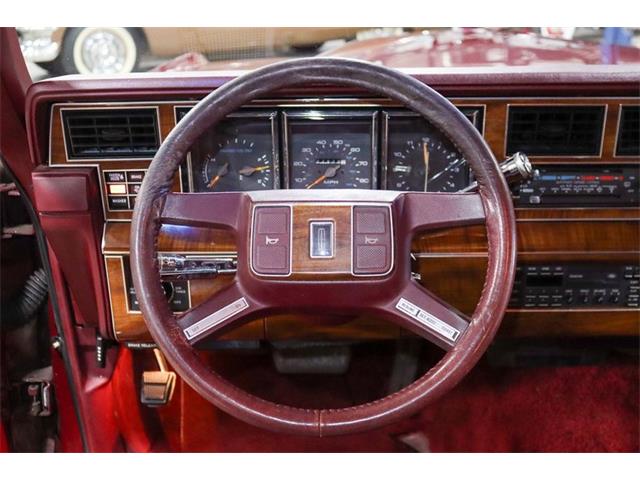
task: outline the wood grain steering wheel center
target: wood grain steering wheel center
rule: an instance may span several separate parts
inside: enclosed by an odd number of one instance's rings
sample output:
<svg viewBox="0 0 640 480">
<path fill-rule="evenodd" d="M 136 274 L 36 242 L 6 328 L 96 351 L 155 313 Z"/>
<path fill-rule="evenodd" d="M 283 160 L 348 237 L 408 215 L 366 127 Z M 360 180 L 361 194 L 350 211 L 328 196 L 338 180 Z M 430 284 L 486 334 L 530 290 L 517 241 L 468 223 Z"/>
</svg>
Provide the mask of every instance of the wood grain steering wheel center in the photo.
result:
<svg viewBox="0 0 640 480">
<path fill-rule="evenodd" d="M 143 316 L 154 339 L 183 379 L 214 405 L 252 424 L 280 431 L 322 435 L 349 433 L 386 424 L 414 412 L 455 385 L 476 364 L 496 333 L 509 300 L 515 269 L 515 223 L 510 194 L 494 157 L 478 132 L 452 104 L 430 88 L 403 73 L 373 64 L 342 59 L 312 58 L 278 63 L 241 76 L 208 95 L 177 125 L 160 148 L 145 177 L 134 210 L 131 240 L 132 275 Z M 479 194 L 410 193 L 364 190 L 274 191 L 187 194 L 169 193 L 172 179 L 184 157 L 198 137 L 244 104 L 275 89 L 307 83 L 337 83 L 364 89 L 398 101 L 418 113 L 448 136 L 468 161 L 479 184 Z M 444 358 L 421 378 L 398 392 L 371 403 L 338 410 L 309 410 L 271 403 L 240 390 L 209 369 L 198 356 L 197 347 L 204 340 L 244 321 L 281 312 L 318 312 L 374 315 L 406 328 L 446 350 Z M 162 291 L 157 264 L 156 238 L 161 224 L 169 224 L 228 229 L 234 233 L 238 250 L 238 271 L 233 282 L 201 304 L 178 316 L 170 311 Z M 411 276 L 410 240 L 417 231 L 481 223 L 486 223 L 489 251 L 486 282 L 474 314 L 470 319 L 419 285 Z"/>
</svg>

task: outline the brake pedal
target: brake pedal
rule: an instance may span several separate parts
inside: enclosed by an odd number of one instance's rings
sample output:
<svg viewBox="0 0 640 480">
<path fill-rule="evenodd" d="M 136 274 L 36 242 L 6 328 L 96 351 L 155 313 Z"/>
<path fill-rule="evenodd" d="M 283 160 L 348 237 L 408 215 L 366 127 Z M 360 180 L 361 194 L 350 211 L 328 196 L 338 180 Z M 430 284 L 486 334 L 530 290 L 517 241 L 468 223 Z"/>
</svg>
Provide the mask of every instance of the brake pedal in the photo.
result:
<svg viewBox="0 0 640 480">
<path fill-rule="evenodd" d="M 142 377 L 142 385 L 140 395 L 140 399 L 141 403 L 150 407 L 156 407 L 168 404 L 172 397 L 175 388 L 176 378 L 175 372 L 169 371 L 164 355 L 157 349 L 153 349 L 159 370 L 157 371 L 144 371 Z"/>
</svg>

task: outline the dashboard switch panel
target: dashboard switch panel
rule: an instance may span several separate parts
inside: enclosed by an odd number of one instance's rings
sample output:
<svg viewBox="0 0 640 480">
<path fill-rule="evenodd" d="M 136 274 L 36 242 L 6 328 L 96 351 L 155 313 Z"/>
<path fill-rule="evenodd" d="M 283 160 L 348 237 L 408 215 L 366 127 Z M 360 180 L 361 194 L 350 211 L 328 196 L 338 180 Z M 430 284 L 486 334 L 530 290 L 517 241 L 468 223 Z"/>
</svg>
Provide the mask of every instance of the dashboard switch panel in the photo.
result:
<svg viewBox="0 0 640 480">
<path fill-rule="evenodd" d="M 104 180 L 104 188 L 106 192 L 107 204 L 108 211 L 116 211 L 120 210 L 129 211 L 134 209 L 135 201 L 146 172 L 145 170 L 103 170 Z"/>
<path fill-rule="evenodd" d="M 254 209 L 252 240 L 252 267 L 255 273 L 262 275 L 286 276 L 291 273 L 291 209 L 287 206 L 261 206 Z"/>
</svg>

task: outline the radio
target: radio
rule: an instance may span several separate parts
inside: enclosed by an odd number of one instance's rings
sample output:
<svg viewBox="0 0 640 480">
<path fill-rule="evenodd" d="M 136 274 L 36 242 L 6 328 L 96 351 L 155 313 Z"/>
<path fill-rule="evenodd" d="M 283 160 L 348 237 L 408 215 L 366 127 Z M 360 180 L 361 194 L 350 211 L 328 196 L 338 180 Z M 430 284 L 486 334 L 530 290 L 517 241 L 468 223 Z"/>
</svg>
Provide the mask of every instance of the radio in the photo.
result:
<svg viewBox="0 0 640 480">
<path fill-rule="evenodd" d="M 518 265 L 516 272 L 516 277 L 509 307 L 514 308 L 635 308 L 639 307 L 640 283 L 640 265 L 601 263 L 562 263 L 558 264 Z"/>
<path fill-rule="evenodd" d="M 235 274 L 237 267 L 237 261 L 234 256 L 224 255 L 187 255 L 168 253 L 162 253 L 157 255 L 160 269 L 161 283 L 171 311 L 176 312 L 183 312 L 191 308 L 191 300 L 189 279 L 206 278 L 222 274 Z M 140 311 L 138 300 L 131 276 L 131 270 L 128 256 L 122 256 L 127 305 L 128 312 L 136 313 Z"/>
<path fill-rule="evenodd" d="M 167 280 L 163 278 L 162 287 L 172 312 L 182 312 L 190 309 L 190 298 L 189 285 L 187 281 Z M 127 303 L 127 311 L 135 313 L 140 312 L 140 308 L 138 300 L 131 276 L 131 272 L 128 257 L 123 257 L 123 262 L 125 286 Z"/>
<path fill-rule="evenodd" d="M 605 167 L 545 166 L 538 168 L 535 176 L 530 180 L 520 185 L 517 202 L 518 206 L 536 207 L 555 206 L 640 206 L 639 186 L 640 166 L 631 165 L 629 166 Z"/>
</svg>

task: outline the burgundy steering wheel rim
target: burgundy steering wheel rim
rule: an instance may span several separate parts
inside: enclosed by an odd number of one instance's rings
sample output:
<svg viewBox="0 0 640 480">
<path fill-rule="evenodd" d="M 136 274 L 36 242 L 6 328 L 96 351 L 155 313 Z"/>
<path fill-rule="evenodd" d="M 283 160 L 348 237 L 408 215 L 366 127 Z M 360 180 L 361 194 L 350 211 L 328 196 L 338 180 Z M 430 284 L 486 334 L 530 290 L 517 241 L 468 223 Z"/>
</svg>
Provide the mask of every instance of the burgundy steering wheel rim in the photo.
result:
<svg viewBox="0 0 640 480">
<path fill-rule="evenodd" d="M 398 71 L 365 62 L 328 58 L 311 58 L 277 63 L 243 75 L 212 92 L 193 108 L 166 138 L 152 162 L 139 192 L 133 216 L 131 242 L 132 275 L 142 312 L 152 337 L 181 377 L 207 400 L 228 413 L 257 426 L 283 432 L 322 435 L 351 433 L 385 425 L 417 411 L 455 386 L 477 362 L 490 344 L 500 324 L 508 303 L 514 278 L 516 253 L 515 220 L 510 192 L 493 155 L 480 134 L 453 104 L 426 85 Z M 282 284 L 301 294 L 323 285 L 261 278 L 249 269 L 253 252 L 247 246 L 254 236 L 252 215 L 258 205 L 271 205 L 265 198 L 278 204 L 305 201 L 304 195 L 297 196 L 286 190 L 271 192 L 264 197 L 250 194 L 170 194 L 174 174 L 196 139 L 226 116 L 254 99 L 281 88 L 304 84 L 341 84 L 373 92 L 398 102 L 420 114 L 449 138 L 470 164 L 479 186 L 479 194 L 395 194 L 379 191 L 361 194 L 365 206 L 377 199 L 390 207 L 390 217 L 399 224 L 391 227 L 396 242 L 390 246 L 400 260 L 386 279 L 353 279 L 367 288 L 360 301 L 376 304 L 370 310 L 422 334 L 429 331 L 398 310 L 398 292 L 385 293 L 387 284 L 395 278 L 410 277 L 408 252 L 412 234 L 423 224 L 435 228 L 450 225 L 486 223 L 488 246 L 487 276 L 478 304 L 470 320 L 449 343 L 434 335 L 426 335 L 448 350 L 443 359 L 416 381 L 399 391 L 373 402 L 342 409 L 303 409 L 266 401 L 236 387 L 204 364 L 186 334 L 184 317 L 178 318 L 170 311 L 161 286 L 157 262 L 157 238 L 162 222 L 207 226 L 225 226 L 238 232 L 238 274 L 242 280 L 219 294 L 223 305 L 239 296 L 249 299 L 250 311 L 263 314 L 278 311 L 265 300 Z M 407 278 L 401 292 L 404 300 L 415 293 L 415 282 Z M 221 208 L 209 218 L 206 211 L 213 195 Z M 350 307 L 347 297 L 336 301 L 335 309 Z M 337 195 L 349 196 L 344 190 L 325 195 L 334 201 Z M 347 198 L 359 205 L 359 193 Z M 188 195 L 191 203 L 182 203 Z"/>
</svg>

